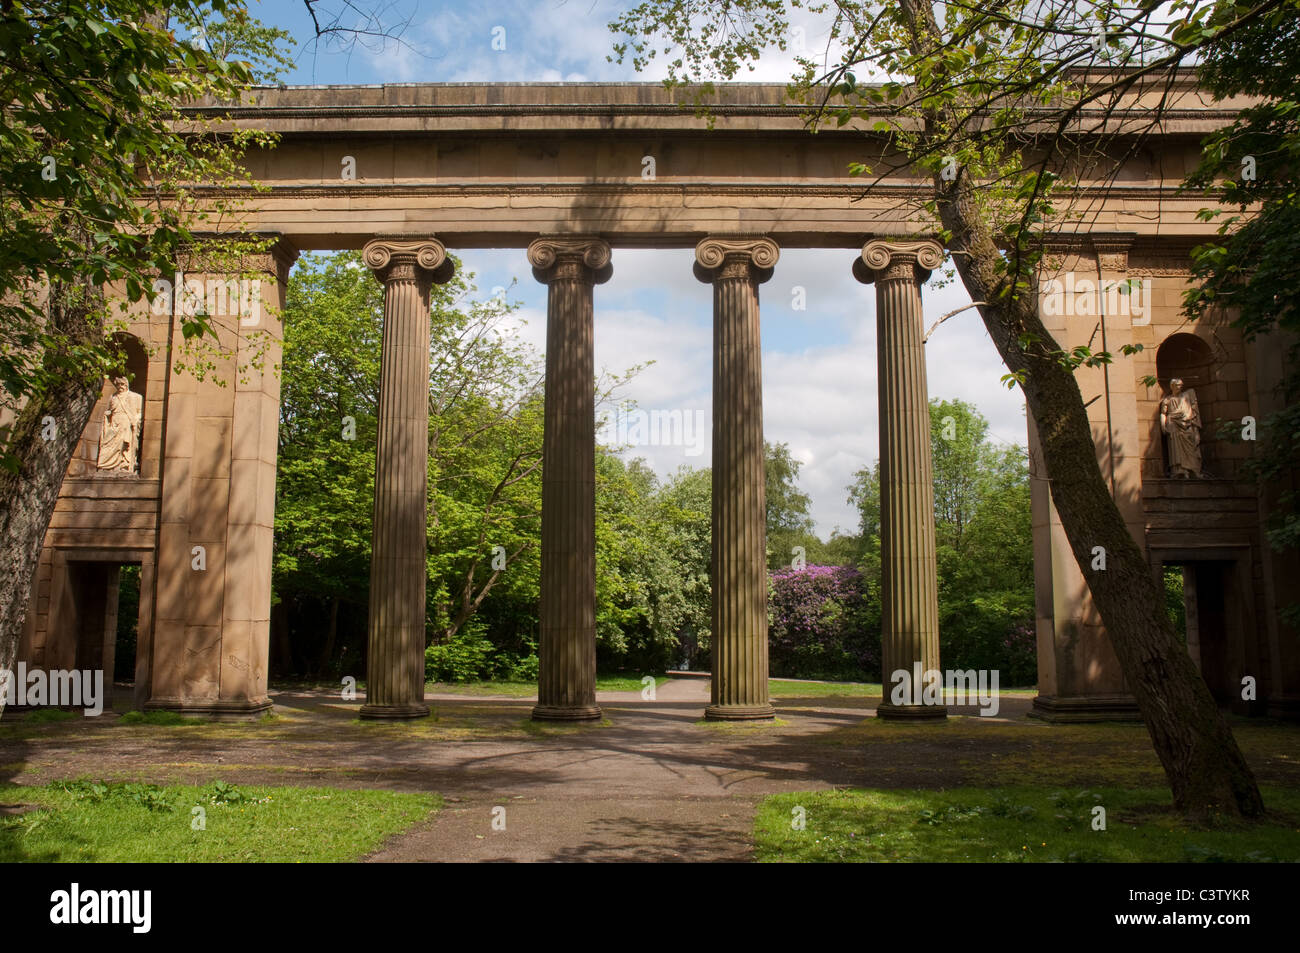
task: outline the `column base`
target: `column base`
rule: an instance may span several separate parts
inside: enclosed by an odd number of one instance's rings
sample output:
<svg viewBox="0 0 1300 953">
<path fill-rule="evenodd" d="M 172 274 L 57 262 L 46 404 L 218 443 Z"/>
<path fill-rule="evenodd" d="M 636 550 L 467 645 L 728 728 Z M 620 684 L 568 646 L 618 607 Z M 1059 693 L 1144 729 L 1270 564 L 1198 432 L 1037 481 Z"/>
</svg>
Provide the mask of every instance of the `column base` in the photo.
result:
<svg viewBox="0 0 1300 953">
<path fill-rule="evenodd" d="M 555 706 L 539 704 L 532 709 L 531 718 L 536 721 L 551 721 L 566 722 L 599 720 L 603 714 L 599 706 L 595 705 L 587 706 Z"/>
<path fill-rule="evenodd" d="M 878 719 L 906 722 L 929 722 L 946 720 L 948 715 L 947 708 L 942 705 L 895 705 L 886 703 L 877 707 L 875 714 Z"/>
<path fill-rule="evenodd" d="M 430 707 L 422 703 L 410 703 L 398 705 L 379 705 L 365 704 L 360 708 L 359 717 L 364 720 L 409 720 L 426 717 L 430 714 Z"/>
<path fill-rule="evenodd" d="M 715 721 L 738 721 L 769 720 L 775 718 L 775 710 L 769 703 L 760 705 L 709 705 L 705 710 L 704 716 L 706 720 Z"/>
<path fill-rule="evenodd" d="M 1125 694 L 1106 694 L 1071 696 L 1046 696 L 1040 694 L 1034 698 L 1029 716 L 1054 724 L 1100 722 L 1106 721 L 1137 722 L 1143 721 L 1133 696 Z"/>
<path fill-rule="evenodd" d="M 147 701 L 143 707 L 145 711 L 171 711 L 185 716 L 206 717 L 217 721 L 224 720 L 235 721 L 256 719 L 272 709 L 273 704 L 270 698 L 238 700 L 191 700 L 160 698 Z"/>
</svg>

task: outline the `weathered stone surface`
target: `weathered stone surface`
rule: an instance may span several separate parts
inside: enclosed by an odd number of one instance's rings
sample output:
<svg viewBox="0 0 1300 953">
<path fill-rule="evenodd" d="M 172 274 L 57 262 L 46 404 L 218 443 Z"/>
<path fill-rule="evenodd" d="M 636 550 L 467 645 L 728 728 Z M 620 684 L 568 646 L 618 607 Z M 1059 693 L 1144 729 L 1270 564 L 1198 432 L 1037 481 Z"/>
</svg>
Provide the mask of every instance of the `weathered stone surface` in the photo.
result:
<svg viewBox="0 0 1300 953">
<path fill-rule="evenodd" d="M 882 456 L 889 502 L 886 665 L 936 664 L 932 527 L 927 529 L 924 366 L 917 283 L 938 249 L 915 238 L 923 224 L 908 211 L 928 183 L 898 173 L 864 191 L 849 162 L 889 163 L 885 142 L 865 123 L 810 134 L 779 88 L 755 83 L 721 87 L 714 131 L 656 84 L 451 84 L 256 90 L 234 121 L 281 132 L 279 148 L 249 155 L 250 168 L 270 189 L 250 196 L 246 227 L 286 237 L 252 266 L 267 275 L 258 330 L 268 335 L 267 371 L 236 375 L 255 343 L 239 320 L 216 322 L 229 357 L 214 370 L 229 386 L 173 372 L 179 317 L 133 305 L 126 330 L 141 346 L 128 370 L 142 402 L 139 476 L 95 475 L 107 391 L 78 445 L 47 535 L 18 658 L 40 663 L 76 659 L 76 633 L 106 576 L 88 565 L 142 565 L 136 703 L 217 714 L 246 714 L 264 709 L 279 395 L 279 307 L 295 248 L 367 248 L 369 265 L 392 283 L 385 337 L 385 387 L 394 401 L 385 413 L 377 490 L 370 716 L 422 714 L 423 465 L 395 448 L 423 431 L 419 286 L 445 273 L 445 248 L 533 246 L 540 279 L 551 284 L 545 491 L 541 718 L 593 715 L 590 418 L 580 382 L 590 380 L 591 285 L 603 275 L 610 247 L 697 247 L 697 272 L 715 286 L 714 557 L 718 668 L 711 717 L 767 717 L 762 504 L 761 391 L 757 291 L 783 247 L 863 247 L 859 275 L 879 283 Z M 1197 657 L 1222 684 L 1253 674 L 1259 682 L 1262 711 L 1300 715 L 1300 638 L 1277 614 L 1291 600 L 1298 560 L 1270 550 L 1260 530 L 1298 476 L 1262 494 L 1245 478 L 1254 443 L 1217 438 L 1218 421 L 1240 426 L 1275 409 L 1287 340 L 1246 341 L 1230 325 L 1186 321 L 1180 310 L 1191 247 L 1217 227 L 1196 217 L 1203 200 L 1176 190 L 1197 157 L 1199 137 L 1234 116 L 1242 101 L 1206 104 L 1187 73 L 1161 117 L 1159 162 L 1138 154 L 1079 183 L 1078 194 L 1094 211 L 1088 222 L 1063 221 L 1041 273 L 1105 282 L 1142 281 L 1144 312 L 1114 305 L 1043 316 L 1058 345 L 1106 347 L 1111 364 L 1077 370 L 1102 470 L 1131 532 L 1145 547 L 1151 571 L 1180 564 L 1198 588 Z M 1055 513 L 1032 426 L 1029 433 L 1040 695 L 1037 712 L 1049 718 L 1118 717 L 1133 713 L 1113 651 Z M 1193 385 L 1200 400 L 1205 479 L 1170 482 L 1159 418 L 1158 354 L 1175 335 L 1190 335 L 1213 358 Z M 1145 126 L 1153 88 L 1125 92 Z M 1206 611 L 1208 590 L 1222 590 L 1223 612 Z M 342 178 L 343 158 L 355 160 L 356 178 Z M 207 568 L 192 569 L 200 546 Z"/>
<path fill-rule="evenodd" d="M 714 321 L 712 463 L 712 641 L 713 663 L 712 698 L 704 716 L 711 720 L 755 720 L 775 717 L 768 696 L 768 638 L 765 527 L 765 464 L 762 419 L 761 351 L 758 285 L 769 279 L 779 256 L 778 246 L 768 238 L 740 237 L 711 237 L 700 242 L 696 250 L 695 277 L 712 284 Z"/>
<path fill-rule="evenodd" d="M 535 277 L 548 285 L 546 364 L 542 485 L 542 531 L 538 703 L 531 714 L 534 719 L 567 721 L 599 719 L 602 713 L 596 702 L 595 428 L 593 342 L 593 286 L 611 277 L 610 246 L 598 237 L 542 237 L 530 243 L 527 254 Z"/>
<path fill-rule="evenodd" d="M 436 240 L 379 239 L 366 245 L 362 257 L 385 288 L 374 503 L 367 673 L 367 700 L 360 713 L 365 719 L 402 719 L 426 716 L 430 710 L 424 702 L 424 664 L 426 589 L 429 341 L 429 291 L 433 281 L 444 282 L 452 278 L 452 267 L 444 246 Z"/>
<path fill-rule="evenodd" d="M 943 247 L 932 241 L 894 242 L 868 241 L 854 264 L 854 276 L 876 286 L 877 341 L 880 436 L 882 662 L 885 697 L 876 717 L 909 720 L 946 718 L 946 706 L 922 703 L 920 685 L 912 685 L 917 662 L 923 673 L 939 670 L 938 594 L 929 411 L 920 286 L 943 260 Z M 900 671 L 910 687 L 901 704 L 890 699 Z"/>
</svg>

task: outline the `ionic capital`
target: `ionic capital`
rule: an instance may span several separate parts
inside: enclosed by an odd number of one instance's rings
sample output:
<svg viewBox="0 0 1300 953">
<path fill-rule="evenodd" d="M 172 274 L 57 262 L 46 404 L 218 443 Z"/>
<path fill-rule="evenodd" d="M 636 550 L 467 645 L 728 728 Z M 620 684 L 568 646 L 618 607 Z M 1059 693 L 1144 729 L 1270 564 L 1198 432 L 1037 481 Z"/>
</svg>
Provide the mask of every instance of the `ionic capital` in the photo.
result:
<svg viewBox="0 0 1300 953">
<path fill-rule="evenodd" d="M 775 242 L 767 238 L 728 238 L 710 237 L 702 240 L 696 246 L 695 276 L 702 282 L 711 283 L 717 280 L 732 278 L 754 279 L 761 283 L 769 280 L 779 257 L 779 249 Z"/>
<path fill-rule="evenodd" d="M 362 259 L 381 283 L 400 280 L 423 280 L 441 284 L 450 280 L 454 273 L 454 264 L 448 259 L 445 247 L 440 241 L 430 238 L 413 240 L 393 238 L 377 238 L 363 246 Z"/>
<path fill-rule="evenodd" d="M 548 283 L 558 280 L 581 280 L 596 284 L 604 283 L 612 276 L 611 251 L 609 244 L 601 238 L 592 236 L 543 236 L 532 241 L 527 248 L 527 256 L 535 277 L 539 282 Z"/>
<path fill-rule="evenodd" d="M 853 274 L 859 281 L 869 284 L 877 281 L 907 279 L 922 283 L 929 277 L 931 271 L 943 262 L 943 248 L 938 242 L 930 240 L 902 242 L 878 240 L 871 240 L 865 244 L 859 258 L 853 262 Z"/>
</svg>

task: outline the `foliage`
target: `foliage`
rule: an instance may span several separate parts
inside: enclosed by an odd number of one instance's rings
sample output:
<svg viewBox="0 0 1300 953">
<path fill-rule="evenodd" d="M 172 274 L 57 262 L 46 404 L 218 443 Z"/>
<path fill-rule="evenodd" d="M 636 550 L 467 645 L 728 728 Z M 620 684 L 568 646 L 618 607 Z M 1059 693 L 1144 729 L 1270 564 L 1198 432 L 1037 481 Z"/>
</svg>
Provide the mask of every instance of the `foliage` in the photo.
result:
<svg viewBox="0 0 1300 953">
<path fill-rule="evenodd" d="M 627 463 L 612 454 L 600 453 L 597 462 L 597 631 L 598 659 L 602 667 L 659 672 L 707 651 L 711 620 L 709 569 L 711 528 L 710 471 L 683 468 L 663 485 L 640 459 Z"/>
<path fill-rule="evenodd" d="M 448 641 L 480 611 L 518 657 L 528 656 L 535 633 L 540 487 L 541 407 L 537 360 L 508 322 L 515 307 L 499 299 L 475 302 L 471 275 L 459 274 L 449 283 L 432 287 L 429 466 L 429 624 L 435 641 Z M 346 629 L 293 661 L 306 671 L 330 667 L 350 650 L 358 658 L 365 643 L 366 595 L 368 588 L 383 305 L 382 289 L 355 252 L 304 260 L 291 276 L 287 298 L 273 578 L 277 599 L 287 604 L 300 643 L 326 619 Z M 508 572 L 492 566 L 501 545 Z M 344 611 L 330 615 L 329 603 L 343 603 Z M 489 591 L 499 597 L 484 610 Z"/>
<path fill-rule="evenodd" d="M 791 565 L 794 546 L 804 545 L 806 561 L 808 544 L 817 542 L 813 532 L 813 521 L 809 513 L 810 497 L 798 489 L 797 483 L 801 462 L 793 458 L 786 443 L 775 444 L 765 441 L 765 495 L 768 563 L 770 569 Z"/>
<path fill-rule="evenodd" d="M 114 655 L 115 681 L 134 681 L 136 656 L 140 590 L 141 567 L 137 565 L 125 565 L 121 567 Z"/>
<path fill-rule="evenodd" d="M 1004 685 L 1027 685 L 1036 682 L 1036 643 L 1034 637 L 1032 540 L 1027 459 L 1022 448 L 996 446 L 989 437 L 987 420 L 969 403 L 932 398 L 930 407 L 940 624 L 940 657 L 945 667 L 999 670 Z M 850 498 L 859 508 L 862 546 L 859 565 L 877 605 L 880 573 L 880 465 L 860 470 L 849 488 Z"/>
<path fill-rule="evenodd" d="M 119 363 L 111 338 L 116 319 L 103 299 L 87 299 L 77 328 L 63 328 L 48 320 L 49 289 L 57 295 L 114 284 L 122 306 L 150 298 L 155 274 L 172 275 L 183 247 L 199 243 L 199 228 L 211 228 L 224 209 L 220 202 L 200 210 L 184 192 L 187 183 L 227 184 L 248 181 L 239 161 L 243 148 L 272 141 L 266 134 L 244 131 L 214 135 L 215 119 L 181 114 L 183 105 L 207 97 L 232 102 L 256 77 L 259 64 L 241 60 L 252 43 L 269 53 L 284 36 L 251 19 L 242 3 L 212 0 L 186 5 L 185 17 L 205 20 L 227 38 L 217 54 L 178 40 L 159 21 L 157 5 L 129 0 L 104 0 L 88 4 L 45 3 L 7 4 L 0 13 L 0 72 L 6 91 L 0 150 L 7 176 L 0 197 L 0 388 L 6 408 L 14 410 L 64 378 L 98 380 Z M 185 325 L 186 336 L 215 335 L 205 315 L 197 315 Z M 17 462 L 7 454 L 3 463 L 12 470 Z"/>
<path fill-rule="evenodd" d="M 159 786 L 147 783 L 99 781 L 82 778 L 57 783 L 58 787 L 78 802 L 99 803 L 111 800 L 118 800 L 134 804 L 152 812 L 171 813 L 176 811 L 172 796 Z"/>
<path fill-rule="evenodd" d="M 537 675 L 537 658 L 534 645 L 532 653 L 521 658 L 499 650 L 484 633 L 485 627 L 476 620 L 454 633 L 446 642 L 429 645 L 425 652 L 425 674 L 428 681 L 453 683 L 501 680 L 535 680 Z"/>
<path fill-rule="evenodd" d="M 430 620 L 434 641 L 449 639 L 481 609 L 490 592 L 494 595 L 492 629 L 518 653 L 526 653 L 526 644 L 536 636 L 536 601 L 540 572 L 541 474 L 543 402 L 541 357 L 523 340 L 513 314 L 517 306 L 500 297 L 477 301 L 470 274 L 441 287 L 431 338 L 430 468 L 429 472 Z"/>
<path fill-rule="evenodd" d="M 323 258 L 304 256 L 289 278 L 285 305 L 272 581 L 275 602 L 282 603 L 272 641 L 288 639 L 296 657 L 289 660 L 297 671 L 333 671 L 341 659 L 360 659 L 365 645 L 366 593 L 369 585 L 370 529 L 375 457 L 379 356 L 382 327 L 382 291 L 354 253 Z M 307 633 L 325 635 L 307 652 Z"/>
<path fill-rule="evenodd" d="M 769 669 L 773 677 L 851 679 L 880 679 L 881 645 L 878 624 L 872 627 L 867 591 L 861 573 L 852 567 L 810 565 L 803 569 L 783 569 L 771 574 L 769 605 Z"/>
<path fill-rule="evenodd" d="M 1186 628 L 1186 605 L 1184 587 L 1183 566 L 1164 566 L 1163 580 L 1166 602 L 1166 608 L 1175 631 L 1179 636 L 1181 641 L 1186 644 L 1187 633 Z"/>
</svg>

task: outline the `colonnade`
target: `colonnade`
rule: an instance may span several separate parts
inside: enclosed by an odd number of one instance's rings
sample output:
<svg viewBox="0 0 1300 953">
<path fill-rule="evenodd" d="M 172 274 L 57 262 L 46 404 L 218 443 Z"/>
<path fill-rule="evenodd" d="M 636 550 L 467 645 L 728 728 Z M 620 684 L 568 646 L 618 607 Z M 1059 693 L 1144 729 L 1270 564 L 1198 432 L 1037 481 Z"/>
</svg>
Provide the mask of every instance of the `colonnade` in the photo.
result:
<svg viewBox="0 0 1300 953">
<path fill-rule="evenodd" d="M 713 720 L 770 719 L 775 713 L 768 696 L 767 587 L 759 286 L 770 278 L 780 256 L 776 242 L 761 236 L 710 236 L 697 244 L 694 276 L 713 287 L 712 697 L 704 715 Z M 532 713 L 537 720 L 582 721 L 602 717 L 595 698 L 595 432 L 593 340 L 594 287 L 612 275 L 610 245 L 598 236 L 538 237 L 526 250 L 535 278 L 548 286 L 538 702 Z M 377 239 L 366 245 L 362 257 L 385 287 L 371 585 L 367 702 L 360 713 L 366 718 L 411 718 L 429 713 L 423 699 L 428 395 L 428 311 L 430 286 L 453 277 L 445 248 L 438 240 Z M 884 701 L 877 716 L 889 718 L 945 717 L 944 706 L 890 702 L 890 673 L 938 666 L 937 592 L 928 411 L 920 287 L 943 255 L 937 242 L 868 241 L 852 267 L 858 280 L 876 284 L 880 418 Z"/>
</svg>

